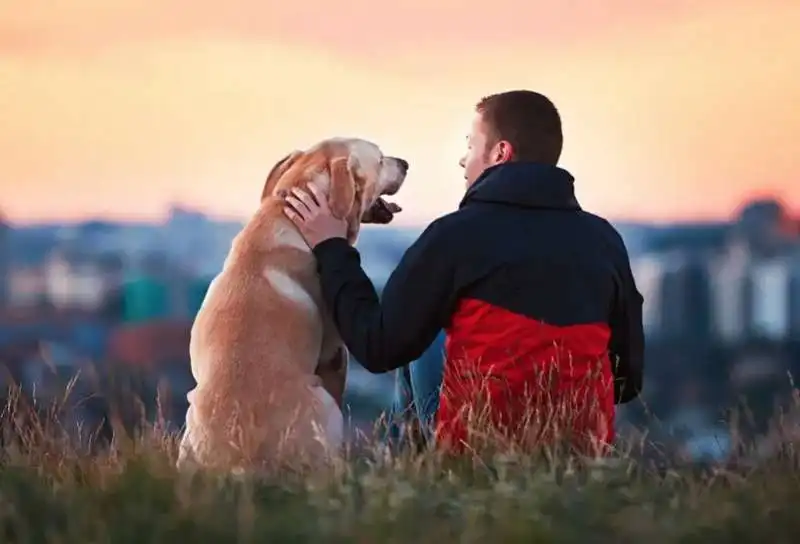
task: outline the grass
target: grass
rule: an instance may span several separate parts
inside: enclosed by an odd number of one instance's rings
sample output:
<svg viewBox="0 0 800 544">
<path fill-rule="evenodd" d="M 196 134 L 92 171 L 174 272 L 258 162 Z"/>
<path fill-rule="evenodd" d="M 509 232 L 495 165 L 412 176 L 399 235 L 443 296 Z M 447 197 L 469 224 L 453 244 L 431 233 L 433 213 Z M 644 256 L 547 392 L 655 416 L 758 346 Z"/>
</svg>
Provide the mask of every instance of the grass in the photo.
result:
<svg viewBox="0 0 800 544">
<path fill-rule="evenodd" d="M 328 472 L 312 477 L 285 475 L 279 479 L 231 478 L 210 474 L 179 474 L 174 468 L 178 438 L 160 423 L 140 425 L 136 431 L 118 431 L 111 445 L 94 448 L 70 435 L 60 422 L 58 405 L 36 410 L 13 394 L 3 413 L 4 430 L 0 482 L 0 543 L 176 543 L 316 542 L 401 543 L 489 542 L 527 543 L 724 542 L 791 542 L 800 530 L 800 465 L 797 453 L 789 443 L 778 454 L 748 465 L 695 467 L 676 465 L 659 471 L 631 449 L 603 460 L 584 460 L 542 452 L 525 456 L 510 451 L 450 460 L 430 451 L 417 454 L 391 452 L 364 436 L 360 447 Z"/>
</svg>

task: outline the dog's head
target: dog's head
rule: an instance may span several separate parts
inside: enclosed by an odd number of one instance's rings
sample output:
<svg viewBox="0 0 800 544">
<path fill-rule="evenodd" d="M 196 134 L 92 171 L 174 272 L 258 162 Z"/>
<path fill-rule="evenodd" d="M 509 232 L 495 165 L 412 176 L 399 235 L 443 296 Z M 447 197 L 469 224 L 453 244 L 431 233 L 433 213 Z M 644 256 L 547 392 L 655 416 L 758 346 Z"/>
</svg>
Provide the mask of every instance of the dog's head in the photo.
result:
<svg viewBox="0 0 800 544">
<path fill-rule="evenodd" d="M 307 151 L 294 151 L 276 164 L 268 175 L 262 194 L 262 201 L 269 197 L 284 198 L 291 188 L 313 183 L 317 185 L 327 197 L 332 214 L 338 218 L 345 219 L 348 225 L 348 242 L 355 243 L 362 222 L 387 223 L 399 208 L 382 200 L 382 196 L 396 194 L 405 180 L 408 169 L 408 162 L 401 158 L 385 156 L 377 145 L 367 140 L 351 138 L 335 138 L 322 141 Z"/>
</svg>

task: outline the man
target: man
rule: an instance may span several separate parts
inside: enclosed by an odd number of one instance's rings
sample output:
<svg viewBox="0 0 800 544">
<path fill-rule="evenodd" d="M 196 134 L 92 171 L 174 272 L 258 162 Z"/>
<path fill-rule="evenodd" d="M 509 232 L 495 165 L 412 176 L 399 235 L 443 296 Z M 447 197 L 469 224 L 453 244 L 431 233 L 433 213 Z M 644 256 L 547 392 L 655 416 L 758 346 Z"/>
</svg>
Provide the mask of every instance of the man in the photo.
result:
<svg viewBox="0 0 800 544">
<path fill-rule="evenodd" d="M 455 452 L 475 448 L 486 433 L 517 445 L 567 438 L 583 452 L 613 442 L 615 404 L 630 402 L 641 392 L 644 344 L 641 313 L 643 299 L 635 286 L 624 241 L 606 220 L 582 210 L 574 196 L 573 177 L 558 165 L 563 142 L 560 115 L 550 100 L 537 92 L 518 90 L 486 96 L 477 105 L 465 156 L 461 160 L 467 189 L 457 211 L 435 220 L 406 252 L 384 288 L 382 302 L 361 267 L 358 251 L 346 244 L 344 223 L 333 218 L 319 192 L 312 188 L 313 195 L 300 190 L 287 197 L 286 215 L 297 225 L 316 256 L 325 300 L 332 311 L 341 337 L 356 360 L 370 372 L 380 373 L 399 368 L 418 358 L 443 328 L 446 336 L 442 389 L 435 415 L 436 445 Z"/>
</svg>

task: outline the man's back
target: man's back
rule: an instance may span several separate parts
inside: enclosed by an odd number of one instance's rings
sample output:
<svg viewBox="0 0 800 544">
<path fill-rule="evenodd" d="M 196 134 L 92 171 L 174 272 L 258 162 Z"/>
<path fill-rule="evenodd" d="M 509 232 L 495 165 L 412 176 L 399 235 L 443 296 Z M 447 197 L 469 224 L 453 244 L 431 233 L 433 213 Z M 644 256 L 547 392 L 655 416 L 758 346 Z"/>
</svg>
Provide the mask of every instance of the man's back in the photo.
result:
<svg viewBox="0 0 800 544">
<path fill-rule="evenodd" d="M 533 163 L 507 163 L 487 169 L 466 195 L 458 211 L 439 220 L 435 233 L 442 260 L 452 260 L 452 314 L 445 326 L 447 332 L 445 373 L 437 418 L 439 440 L 448 435 L 462 441 L 467 436 L 457 413 L 466 407 L 475 411 L 475 398 L 488 398 L 481 406 L 498 412 L 496 426 L 521 426 L 522 409 L 532 409 L 552 420 L 554 410 L 570 411 L 569 416 L 585 419 L 570 426 L 601 434 L 602 441 L 613 438 L 614 402 L 627 402 L 640 391 L 643 342 L 641 332 L 641 299 L 631 276 L 627 253 L 620 236 L 607 221 L 581 210 L 574 195 L 572 177 L 561 168 Z M 568 395 L 570 407 L 543 406 L 544 399 L 563 402 Z M 613 359 L 619 358 L 619 368 L 613 370 L 608 351 Z M 583 407 L 577 407 L 575 396 L 588 397 L 579 401 Z M 523 397 L 529 406 L 519 405 Z M 591 409 L 582 404 L 594 403 Z"/>
<path fill-rule="evenodd" d="M 634 399 L 641 391 L 643 344 L 641 316 L 642 298 L 635 287 L 623 241 L 608 223 L 581 210 L 575 198 L 571 174 L 557 167 L 563 145 L 561 118 L 555 105 L 542 93 L 522 89 L 493 94 L 482 98 L 476 105 L 465 153 L 459 161 L 468 189 L 458 211 L 433 222 L 403 256 L 385 285 L 381 300 L 361 267 L 358 252 L 344 239 L 344 226 L 308 194 L 287 198 L 287 214 L 292 217 L 316 257 L 326 307 L 330 309 L 340 335 L 355 359 L 369 372 L 380 373 L 397 369 L 420 357 L 442 328 L 447 331 L 443 386 L 436 415 L 437 438 L 444 444 L 466 437 L 460 411 L 486 407 L 496 409 L 493 423 L 527 429 L 520 407 L 527 396 L 532 396 L 536 414 L 553 421 L 555 413 L 545 404 L 549 397 L 572 402 L 585 393 L 596 401 L 594 406 L 570 408 L 578 417 L 571 430 L 607 441 L 613 438 L 614 404 Z M 546 382 L 539 382 L 541 373 L 555 374 Z"/>
</svg>

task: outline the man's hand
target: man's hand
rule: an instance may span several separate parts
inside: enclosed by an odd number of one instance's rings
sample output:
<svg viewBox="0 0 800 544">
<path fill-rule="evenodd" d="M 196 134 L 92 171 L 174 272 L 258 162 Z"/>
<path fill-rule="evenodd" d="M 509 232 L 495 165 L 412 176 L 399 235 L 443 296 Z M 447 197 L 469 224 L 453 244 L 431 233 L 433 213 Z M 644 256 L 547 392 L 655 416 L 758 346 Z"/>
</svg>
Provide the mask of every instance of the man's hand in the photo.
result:
<svg viewBox="0 0 800 544">
<path fill-rule="evenodd" d="M 326 198 L 314 184 L 308 184 L 311 194 L 297 187 L 293 188 L 286 198 L 286 205 L 283 212 L 297 227 L 307 243 L 312 249 L 324 241 L 333 238 L 346 238 L 347 232 L 347 222 L 333 216 L 328 206 Z"/>
</svg>

